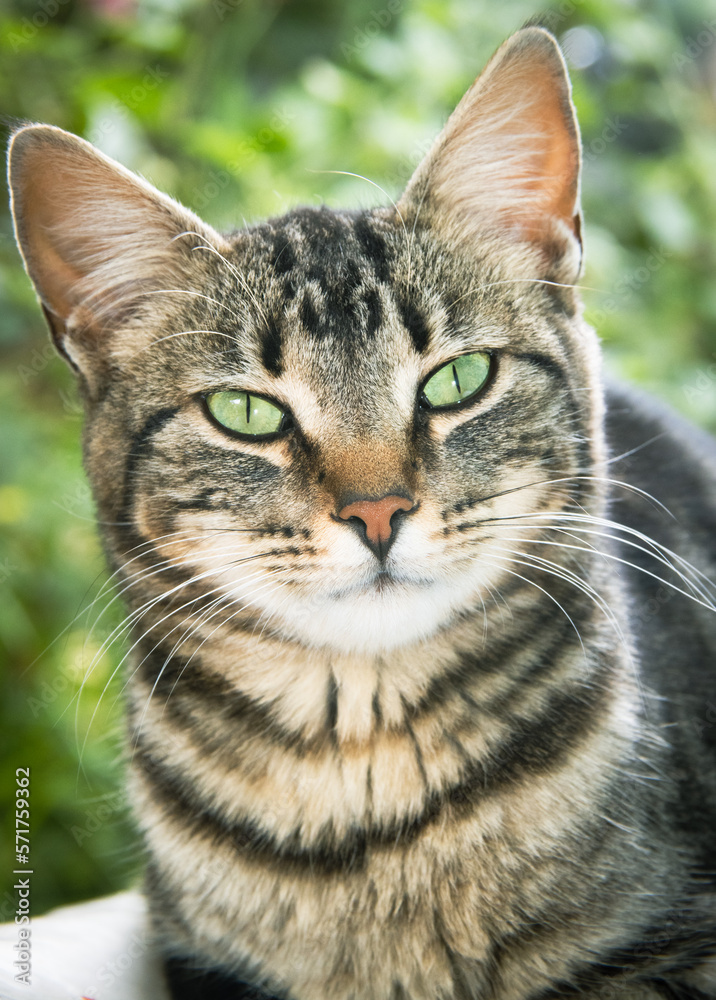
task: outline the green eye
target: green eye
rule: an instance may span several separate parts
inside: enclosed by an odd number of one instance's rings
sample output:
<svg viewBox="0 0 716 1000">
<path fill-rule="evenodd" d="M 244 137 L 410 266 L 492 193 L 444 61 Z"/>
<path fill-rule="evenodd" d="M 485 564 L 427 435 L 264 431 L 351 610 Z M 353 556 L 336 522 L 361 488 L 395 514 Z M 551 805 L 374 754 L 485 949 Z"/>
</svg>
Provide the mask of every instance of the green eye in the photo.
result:
<svg viewBox="0 0 716 1000">
<path fill-rule="evenodd" d="M 215 420 L 225 428 L 235 433 L 257 438 L 264 437 L 278 433 L 286 427 L 288 418 L 286 412 L 273 403 L 263 397 L 243 391 L 230 390 L 211 393 L 205 397 L 206 406 Z"/>
<path fill-rule="evenodd" d="M 423 387 L 421 401 L 431 408 L 441 408 L 455 406 L 467 401 L 478 393 L 486 384 L 490 371 L 492 359 L 490 354 L 483 352 L 461 355 L 440 368 L 428 380 Z"/>
</svg>

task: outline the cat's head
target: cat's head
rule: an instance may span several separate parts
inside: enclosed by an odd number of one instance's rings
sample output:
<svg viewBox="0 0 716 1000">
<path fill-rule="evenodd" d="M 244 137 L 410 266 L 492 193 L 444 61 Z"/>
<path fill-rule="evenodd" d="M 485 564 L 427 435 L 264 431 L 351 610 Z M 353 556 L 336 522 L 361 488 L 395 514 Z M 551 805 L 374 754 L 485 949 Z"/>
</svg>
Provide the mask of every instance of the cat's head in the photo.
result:
<svg viewBox="0 0 716 1000">
<path fill-rule="evenodd" d="M 564 63 L 554 39 L 541 29 L 527 28 L 505 43 L 463 99 L 395 207 L 356 213 L 306 208 L 226 237 L 76 137 L 49 126 L 28 126 L 15 133 L 10 152 L 10 177 L 18 241 L 58 347 L 78 374 L 87 409 L 86 460 L 111 561 L 125 578 L 127 598 L 151 620 L 186 618 L 199 635 L 223 627 L 259 629 L 310 645 L 377 653 L 427 637 L 476 608 L 523 570 L 506 553 L 523 551 L 546 512 L 598 505 L 590 480 L 602 462 L 599 374 L 595 338 L 582 322 L 575 284 L 580 272 L 579 140 Z"/>
</svg>

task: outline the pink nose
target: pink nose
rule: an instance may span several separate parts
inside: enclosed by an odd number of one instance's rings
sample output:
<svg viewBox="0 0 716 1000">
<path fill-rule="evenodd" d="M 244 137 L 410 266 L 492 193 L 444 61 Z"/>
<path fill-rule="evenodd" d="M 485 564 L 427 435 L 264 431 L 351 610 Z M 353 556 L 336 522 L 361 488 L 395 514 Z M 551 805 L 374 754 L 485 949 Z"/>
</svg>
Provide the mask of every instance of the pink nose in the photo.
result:
<svg viewBox="0 0 716 1000">
<path fill-rule="evenodd" d="M 397 510 L 408 511 L 413 509 L 413 502 L 402 496 L 387 496 L 377 500 L 358 500 L 348 505 L 341 510 L 338 515 L 339 519 L 348 520 L 356 517 L 364 523 L 368 542 L 375 546 L 384 546 L 389 540 L 392 534 L 391 519 Z"/>
</svg>

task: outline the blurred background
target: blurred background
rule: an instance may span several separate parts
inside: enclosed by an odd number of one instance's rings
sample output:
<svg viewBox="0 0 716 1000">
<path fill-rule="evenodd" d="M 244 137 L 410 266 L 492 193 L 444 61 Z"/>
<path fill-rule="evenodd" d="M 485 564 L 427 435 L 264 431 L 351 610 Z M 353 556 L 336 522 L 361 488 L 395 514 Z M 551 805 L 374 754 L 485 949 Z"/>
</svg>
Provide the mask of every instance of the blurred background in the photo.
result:
<svg viewBox="0 0 716 1000">
<path fill-rule="evenodd" d="M 5 130 L 22 119 L 49 122 L 79 134 L 226 230 L 305 202 L 368 207 L 398 193 L 449 113 L 498 43 L 536 15 L 561 39 L 570 63 L 583 137 L 587 262 L 584 293 L 588 317 L 601 332 L 609 369 L 644 386 L 705 427 L 716 431 L 716 9 L 704 0 L 562 0 L 542 9 L 538 2 L 459 0 L 4 0 L 0 17 L 0 109 Z M 122 612 L 108 587 L 81 462 L 81 416 L 70 375 L 53 350 L 14 245 L 8 213 L 0 214 L 0 759 L 0 921 L 12 918 L 16 904 L 12 889 L 15 768 L 31 768 L 33 911 L 123 888 L 136 876 L 142 861 L 121 788 Z M 364 174 L 368 181 L 324 171 Z"/>
</svg>

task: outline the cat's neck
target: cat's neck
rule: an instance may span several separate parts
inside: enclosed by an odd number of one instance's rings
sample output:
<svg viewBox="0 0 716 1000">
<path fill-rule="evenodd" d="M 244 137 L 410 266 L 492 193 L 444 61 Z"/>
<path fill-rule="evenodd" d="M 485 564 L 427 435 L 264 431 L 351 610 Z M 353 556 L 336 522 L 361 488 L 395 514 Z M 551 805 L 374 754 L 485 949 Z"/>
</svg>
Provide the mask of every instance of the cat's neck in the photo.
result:
<svg viewBox="0 0 716 1000">
<path fill-rule="evenodd" d="M 489 810 L 509 810 L 516 835 L 538 838 L 537 828 L 565 835 L 587 823 L 593 805 L 582 789 L 605 789 L 624 771 L 635 740 L 639 739 L 638 699 L 630 683 L 629 664 L 598 614 L 588 618 L 584 607 L 581 640 L 565 614 L 536 617 L 518 642 L 488 614 L 488 644 L 482 619 L 464 619 L 431 640 L 378 657 L 337 655 L 261 634 L 215 637 L 198 648 L 167 653 L 145 644 L 133 678 L 129 709 L 135 798 L 148 837 L 162 840 L 173 823 L 184 824 L 188 815 L 210 837 L 241 844 L 248 857 L 270 861 L 283 856 L 294 865 L 348 872 L 363 862 L 370 846 L 408 842 L 449 817 L 468 816 L 477 802 Z"/>
<path fill-rule="evenodd" d="M 155 710 L 165 711 L 186 691 L 195 691 L 199 698 L 210 691 L 260 714 L 293 739 L 310 744 L 332 740 L 344 745 L 369 743 L 380 732 L 405 730 L 421 712 L 439 712 L 441 701 L 448 700 L 485 719 L 504 715 L 511 708 L 526 710 L 560 690 L 578 701 L 589 691 L 615 687 L 615 674 L 630 676 L 629 656 L 620 649 L 624 629 L 614 613 L 619 603 L 614 581 L 594 570 L 593 587 L 601 602 L 567 584 L 561 592 L 552 580 L 549 594 L 545 582 L 512 580 L 508 611 L 504 602 L 506 589 L 421 642 L 373 653 L 342 651 L 325 647 L 310 647 L 255 624 L 194 631 L 184 623 L 182 640 L 171 644 L 148 629 L 136 646 L 135 705 L 145 704 L 138 718 L 149 719 Z M 160 633 L 170 631 L 162 617 Z M 483 731 L 488 734 L 490 727 L 484 720 Z"/>
</svg>

